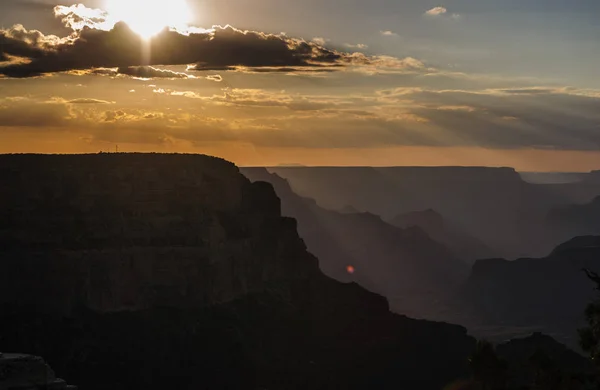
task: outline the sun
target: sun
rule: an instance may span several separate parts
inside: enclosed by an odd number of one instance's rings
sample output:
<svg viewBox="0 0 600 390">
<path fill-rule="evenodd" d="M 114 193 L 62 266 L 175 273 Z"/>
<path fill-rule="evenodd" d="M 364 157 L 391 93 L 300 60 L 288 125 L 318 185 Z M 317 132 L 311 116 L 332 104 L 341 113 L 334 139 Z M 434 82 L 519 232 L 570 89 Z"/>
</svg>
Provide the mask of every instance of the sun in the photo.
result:
<svg viewBox="0 0 600 390">
<path fill-rule="evenodd" d="M 144 38 L 149 39 L 167 27 L 185 28 L 191 20 L 191 13 L 186 0 L 104 0 L 106 10 L 112 19 L 125 22 L 130 28 Z"/>
</svg>

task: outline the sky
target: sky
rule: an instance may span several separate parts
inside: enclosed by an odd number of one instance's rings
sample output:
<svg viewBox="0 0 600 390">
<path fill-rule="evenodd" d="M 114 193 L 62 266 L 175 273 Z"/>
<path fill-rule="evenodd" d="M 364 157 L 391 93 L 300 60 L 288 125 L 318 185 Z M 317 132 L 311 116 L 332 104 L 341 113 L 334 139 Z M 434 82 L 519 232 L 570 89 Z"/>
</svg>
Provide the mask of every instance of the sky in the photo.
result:
<svg viewBox="0 0 600 390">
<path fill-rule="evenodd" d="M 203 153 L 221 156 L 240 165 L 470 165 L 511 166 L 523 171 L 586 171 L 600 168 L 600 81 L 597 64 L 600 59 L 600 3 L 596 0 L 383 0 L 96 0 L 57 3 L 51 0 L 1 0 L 0 9 L 0 153 L 96 153 L 104 150 Z"/>
</svg>

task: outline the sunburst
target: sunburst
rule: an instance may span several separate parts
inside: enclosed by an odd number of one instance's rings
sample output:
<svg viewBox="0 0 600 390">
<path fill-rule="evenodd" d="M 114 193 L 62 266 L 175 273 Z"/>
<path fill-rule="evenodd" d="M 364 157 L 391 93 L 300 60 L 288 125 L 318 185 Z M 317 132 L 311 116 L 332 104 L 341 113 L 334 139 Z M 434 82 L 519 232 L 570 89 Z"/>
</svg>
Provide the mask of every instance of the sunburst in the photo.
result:
<svg viewBox="0 0 600 390">
<path fill-rule="evenodd" d="M 186 0 L 170 0 L 166 1 L 156 0 L 105 0 L 105 8 L 111 18 L 125 22 L 130 28 L 145 39 L 149 39 L 160 32 L 166 27 L 180 28 L 185 29 L 191 20 L 191 12 Z"/>
</svg>

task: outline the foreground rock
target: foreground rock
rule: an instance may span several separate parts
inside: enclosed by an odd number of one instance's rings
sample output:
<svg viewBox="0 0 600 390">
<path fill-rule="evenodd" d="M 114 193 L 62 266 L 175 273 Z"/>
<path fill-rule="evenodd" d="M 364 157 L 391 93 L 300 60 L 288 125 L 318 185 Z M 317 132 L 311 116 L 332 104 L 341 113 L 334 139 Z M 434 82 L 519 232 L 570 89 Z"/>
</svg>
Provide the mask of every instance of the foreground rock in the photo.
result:
<svg viewBox="0 0 600 390">
<path fill-rule="evenodd" d="M 297 234 L 295 220 L 281 216 L 280 203 L 270 184 L 249 182 L 233 164 L 215 158 L 193 155 L 106 154 L 75 156 L 0 156 L 0 244 L 5 250 L 0 261 L 0 345 L 7 350 L 18 350 L 46 357 L 58 374 L 85 390 L 156 389 L 437 389 L 467 374 L 466 362 L 475 342 L 462 327 L 410 319 L 390 313 L 385 299 L 354 284 L 344 284 L 325 277 Z"/>
<path fill-rule="evenodd" d="M 509 381 L 509 388 L 522 388 L 536 382 L 540 382 L 540 376 L 545 375 L 546 382 L 550 382 L 547 388 L 558 388 L 559 384 L 568 389 L 583 389 L 588 377 L 593 375 L 594 367 L 591 361 L 548 336 L 540 333 L 535 333 L 528 337 L 512 340 L 498 345 L 496 349 L 498 355 L 508 363 Z"/>
<path fill-rule="evenodd" d="M 64 380 L 56 378 L 54 373 L 41 357 L 21 354 L 16 354 L 0 353 L 0 390 L 76 390 L 76 386 L 69 386 Z"/>
</svg>

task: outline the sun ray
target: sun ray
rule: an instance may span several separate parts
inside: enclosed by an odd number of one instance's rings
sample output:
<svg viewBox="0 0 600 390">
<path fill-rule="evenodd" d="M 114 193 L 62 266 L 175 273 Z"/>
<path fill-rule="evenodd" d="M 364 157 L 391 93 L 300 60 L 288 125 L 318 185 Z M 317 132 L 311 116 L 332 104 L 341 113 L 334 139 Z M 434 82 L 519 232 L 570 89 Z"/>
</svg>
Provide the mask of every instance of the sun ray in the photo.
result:
<svg viewBox="0 0 600 390">
<path fill-rule="evenodd" d="M 171 0 L 167 1 L 155 0 L 105 0 L 105 8 L 111 18 L 125 22 L 130 28 L 144 38 L 149 39 L 160 32 L 166 27 L 185 29 L 191 20 L 191 12 L 186 0 Z"/>
</svg>

